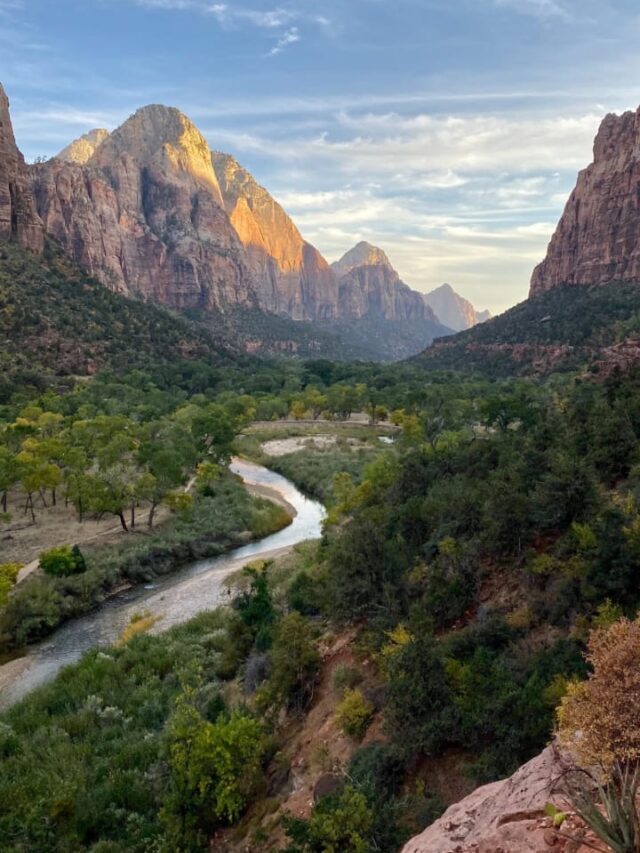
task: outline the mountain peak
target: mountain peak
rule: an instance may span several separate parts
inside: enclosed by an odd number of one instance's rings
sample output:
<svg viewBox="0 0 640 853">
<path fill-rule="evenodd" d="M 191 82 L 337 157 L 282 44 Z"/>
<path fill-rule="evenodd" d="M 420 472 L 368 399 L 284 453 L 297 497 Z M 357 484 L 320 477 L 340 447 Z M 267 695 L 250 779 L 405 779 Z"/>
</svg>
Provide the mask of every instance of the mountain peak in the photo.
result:
<svg viewBox="0 0 640 853">
<path fill-rule="evenodd" d="M 461 331 L 472 327 L 490 318 L 489 311 L 478 312 L 470 302 L 456 292 L 450 284 L 445 283 L 423 296 L 424 300 L 433 310 L 443 324 L 457 331 Z"/>
<path fill-rule="evenodd" d="M 102 142 L 87 164 L 107 169 L 126 155 L 140 166 L 149 166 L 152 162 L 158 166 L 175 170 L 179 173 L 186 173 L 200 183 L 206 184 L 218 204 L 222 206 L 222 197 L 211 159 L 211 154 L 207 141 L 192 121 L 177 108 L 154 104 L 140 108 Z"/>
<path fill-rule="evenodd" d="M 381 249 L 373 245 L 366 241 L 361 241 L 355 247 L 350 250 L 339 260 L 333 263 L 332 267 L 337 276 L 341 277 L 347 274 L 352 270 L 358 267 L 367 266 L 384 266 L 393 271 L 393 268 L 385 252 Z"/>
<path fill-rule="evenodd" d="M 66 162 L 75 163 L 82 165 L 86 164 L 100 146 L 110 135 L 108 130 L 101 128 L 93 129 L 72 142 L 57 154 L 57 158 Z"/>
</svg>

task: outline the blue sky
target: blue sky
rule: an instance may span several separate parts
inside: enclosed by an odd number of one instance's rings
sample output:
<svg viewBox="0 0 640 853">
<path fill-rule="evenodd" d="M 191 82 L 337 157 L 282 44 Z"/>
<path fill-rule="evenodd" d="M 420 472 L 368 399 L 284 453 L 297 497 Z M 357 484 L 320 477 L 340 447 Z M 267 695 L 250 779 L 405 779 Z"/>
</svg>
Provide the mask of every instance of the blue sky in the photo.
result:
<svg viewBox="0 0 640 853">
<path fill-rule="evenodd" d="M 332 261 L 362 238 L 383 246 L 407 283 L 423 291 L 447 281 L 482 308 L 498 311 L 526 297 L 531 270 L 541 257 L 579 169 L 588 164 L 599 119 L 607 112 L 636 108 L 640 102 L 640 6 L 630 0 L 282 0 L 226 0 L 0 0 L 0 79 L 9 93 L 17 139 L 27 158 L 52 154 L 92 126 L 115 127 L 140 105 L 159 102 L 182 108 L 204 132 L 212 147 L 232 153 L 287 207 L 306 237 Z"/>
</svg>

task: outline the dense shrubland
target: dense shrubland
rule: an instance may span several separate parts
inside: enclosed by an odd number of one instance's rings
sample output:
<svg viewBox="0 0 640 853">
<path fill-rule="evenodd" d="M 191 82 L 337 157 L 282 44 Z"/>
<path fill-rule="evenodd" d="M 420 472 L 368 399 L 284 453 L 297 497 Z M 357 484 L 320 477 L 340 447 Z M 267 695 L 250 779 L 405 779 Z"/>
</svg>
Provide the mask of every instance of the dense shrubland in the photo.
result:
<svg viewBox="0 0 640 853">
<path fill-rule="evenodd" d="M 192 471 L 198 471 L 194 503 L 176 509 L 175 519 L 157 530 L 152 563 L 126 542 L 118 550 L 85 548 L 86 572 L 25 584 L 37 593 L 38 603 L 23 601 L 20 587 L 5 594 L 16 634 L 62 590 L 81 601 L 88 579 L 102 572 L 115 583 L 122 564 L 133 579 L 147 576 L 163 548 L 190 547 L 208 529 L 204 518 L 216 517 L 225 543 L 240 528 L 255 529 L 254 511 L 236 484 L 219 472 L 237 431 L 253 420 L 272 421 L 288 415 L 316 421 L 347 420 L 354 411 L 390 420 L 400 429 L 393 447 L 356 452 L 343 446 L 279 458 L 280 471 L 329 503 L 329 518 L 322 542 L 302 549 L 285 572 L 277 565 L 252 571 L 233 607 L 157 637 L 137 637 L 104 655 L 94 653 L 4 716 L 0 750 L 0 833 L 9 840 L 6 849 L 205 850 L 205 838 L 238 821 L 255 801 L 278 799 L 270 771 L 286 762 L 282 722 L 301 720 L 315 700 L 325 634 L 356 626 L 358 652 L 374 664 L 382 688 L 373 702 L 356 673 L 339 670 L 337 723 L 353 742 L 354 753 L 337 788 L 319 801 L 308 819 L 286 821 L 289 851 L 393 851 L 440 808 L 419 768 L 453 748 L 464 754 L 474 782 L 508 774 L 543 746 L 553 730 L 555 708 L 589 670 L 583 655 L 590 631 L 637 612 L 640 595 L 636 576 L 640 547 L 640 376 L 614 377 L 603 383 L 554 376 L 544 384 L 431 374 L 428 382 L 415 366 L 380 368 L 314 362 L 281 368 L 272 365 L 232 393 L 219 384 L 206 385 L 207 369 L 173 364 L 120 379 L 101 377 L 61 397 L 13 398 L 5 408 L 5 458 L 47 478 L 31 485 L 36 524 L 41 497 L 52 501 L 52 485 L 77 508 L 81 487 L 73 484 L 68 449 L 85 451 L 91 487 L 83 512 L 112 512 L 118 520 L 118 503 L 95 505 L 104 492 L 95 485 L 113 465 L 128 465 L 122 512 L 127 527 L 133 510 L 178 497 Z M 382 742 L 356 747 L 375 715 L 384 719 Z M 251 826 L 258 849 L 270 849 L 262 827 Z M 8 512 L 23 511 L 9 482 Z M 44 783 L 53 775 L 58 781 L 55 796 Z"/>
</svg>

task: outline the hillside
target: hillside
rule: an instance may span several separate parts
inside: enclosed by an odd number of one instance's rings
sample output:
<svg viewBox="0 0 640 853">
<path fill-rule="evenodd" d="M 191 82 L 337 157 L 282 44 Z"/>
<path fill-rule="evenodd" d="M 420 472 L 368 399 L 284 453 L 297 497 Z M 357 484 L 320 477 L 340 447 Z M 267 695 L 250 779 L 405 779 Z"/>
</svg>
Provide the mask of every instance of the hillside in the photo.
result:
<svg viewBox="0 0 640 853">
<path fill-rule="evenodd" d="M 570 285 L 560 286 L 530 298 L 492 320 L 446 339 L 440 339 L 414 360 L 427 369 L 450 369 L 481 372 L 492 376 L 523 375 L 544 375 L 557 371 L 568 371 L 588 368 L 607 372 L 618 366 L 625 368 L 640 359 L 640 346 L 635 342 L 640 330 L 640 295 L 637 285 L 630 283 L 613 283 L 606 286 L 579 287 Z"/>
<path fill-rule="evenodd" d="M 90 375 L 103 368 L 122 371 L 153 364 L 171 363 L 177 359 L 200 359 L 222 364 L 245 358 L 224 339 L 160 308 L 114 294 L 84 274 L 49 241 L 42 256 L 37 256 L 12 243 L 0 243 L 0 398 L 6 396 L 15 384 L 32 383 L 39 385 L 46 376 Z"/>
</svg>

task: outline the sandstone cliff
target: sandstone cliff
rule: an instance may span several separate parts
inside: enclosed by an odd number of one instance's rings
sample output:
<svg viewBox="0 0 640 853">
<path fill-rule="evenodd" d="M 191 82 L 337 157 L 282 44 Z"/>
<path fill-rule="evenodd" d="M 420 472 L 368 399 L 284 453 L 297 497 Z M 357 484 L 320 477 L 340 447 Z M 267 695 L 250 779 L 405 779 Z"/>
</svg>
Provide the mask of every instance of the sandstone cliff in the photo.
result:
<svg viewBox="0 0 640 853">
<path fill-rule="evenodd" d="M 392 321 L 421 321 L 439 324 L 439 320 L 430 306 L 425 302 L 423 295 L 413 290 L 401 281 L 399 276 L 382 250 L 365 242 L 361 242 L 331 266 L 339 280 L 338 305 L 338 313 L 341 318 L 358 319 L 367 316 L 376 316 Z M 441 334 L 446 334 L 448 329 L 442 329 Z"/>
<path fill-rule="evenodd" d="M 259 300 L 263 309 L 295 319 L 328 320 L 337 316 L 337 288 L 335 278 L 327 263 L 318 251 L 304 239 L 288 215 L 264 188 L 231 156 L 214 151 L 212 161 L 221 189 L 225 208 L 248 256 L 248 262 L 257 283 Z"/>
<path fill-rule="evenodd" d="M 38 252 L 42 251 L 44 243 L 44 234 L 42 225 L 36 209 L 24 160 L 16 145 L 9 112 L 9 101 L 2 86 L 0 84 L 0 238 L 12 240 L 33 251 Z"/>
<path fill-rule="evenodd" d="M 605 116 L 595 140 L 593 163 L 579 174 L 577 184 L 569 199 L 549 246 L 546 258 L 534 271 L 531 283 L 531 296 L 565 283 L 586 285 L 606 283 L 612 281 L 640 281 L 640 109 L 637 113 L 627 112 L 620 116 L 612 114 Z"/>
<path fill-rule="evenodd" d="M 552 803 L 561 810 L 567 809 L 567 803 L 557 791 L 558 781 L 567 764 L 553 744 L 522 767 L 510 778 L 483 786 L 458 803 L 450 807 L 441 818 L 405 845 L 401 853 L 545 853 L 551 849 L 559 853 L 586 853 L 591 849 L 601 849 L 595 843 L 595 837 L 572 815 L 563 827 L 561 833 L 554 829 L 552 821 L 545 813 L 545 804 Z"/>
<path fill-rule="evenodd" d="M 442 323 L 455 331 L 462 331 L 490 319 L 491 315 L 489 311 L 478 312 L 470 302 L 458 294 L 449 284 L 445 283 L 424 296 L 425 301 L 430 305 Z"/>
<path fill-rule="evenodd" d="M 31 169 L 38 208 L 47 231 L 57 239 L 72 258 L 111 289 L 178 309 L 224 310 L 229 304 L 256 305 L 258 300 L 243 248 L 223 208 L 222 197 L 205 138 L 179 110 L 158 106 L 143 107 L 98 145 L 85 164 L 55 159 Z"/>
</svg>

